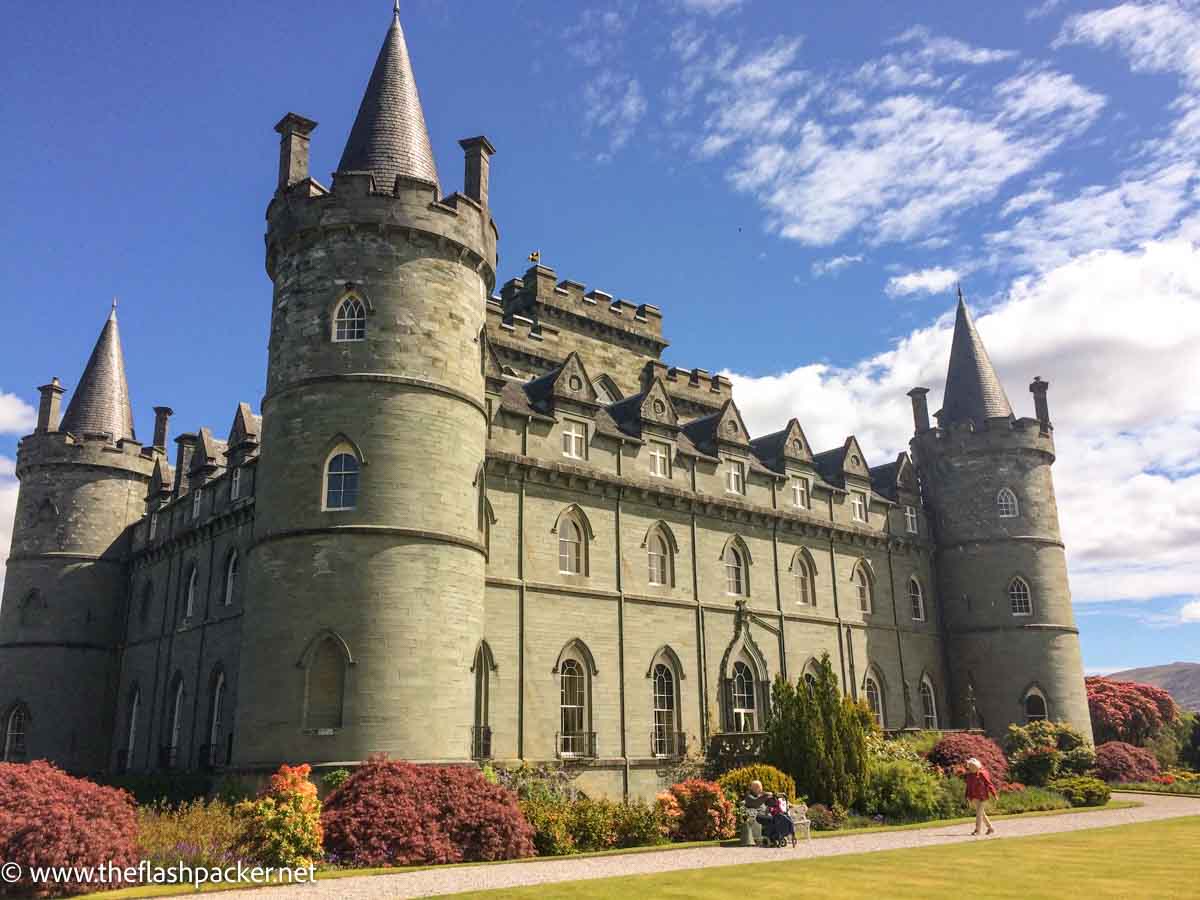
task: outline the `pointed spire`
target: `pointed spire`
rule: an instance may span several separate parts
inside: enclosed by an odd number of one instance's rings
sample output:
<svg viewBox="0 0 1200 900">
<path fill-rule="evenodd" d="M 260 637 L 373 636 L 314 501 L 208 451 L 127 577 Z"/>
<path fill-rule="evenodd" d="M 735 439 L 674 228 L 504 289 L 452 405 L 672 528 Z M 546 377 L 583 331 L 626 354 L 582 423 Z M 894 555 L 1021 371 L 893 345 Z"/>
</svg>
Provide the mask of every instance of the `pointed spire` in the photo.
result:
<svg viewBox="0 0 1200 900">
<path fill-rule="evenodd" d="M 972 420 L 981 424 L 987 418 L 1012 417 L 1011 406 L 971 317 L 960 288 L 950 358 L 940 423 L 947 424 Z"/>
<path fill-rule="evenodd" d="M 430 141 L 399 16 L 399 5 L 396 1 L 392 22 L 376 62 L 338 168 L 338 172 L 369 171 L 375 175 L 376 189 L 391 192 L 398 174 L 438 184 L 438 178 Z"/>
<path fill-rule="evenodd" d="M 79 435 L 90 434 L 109 434 L 112 440 L 135 439 L 134 427 L 123 355 L 118 328 L 116 302 L 114 297 L 112 308 L 62 420 L 59 430 Z"/>
</svg>

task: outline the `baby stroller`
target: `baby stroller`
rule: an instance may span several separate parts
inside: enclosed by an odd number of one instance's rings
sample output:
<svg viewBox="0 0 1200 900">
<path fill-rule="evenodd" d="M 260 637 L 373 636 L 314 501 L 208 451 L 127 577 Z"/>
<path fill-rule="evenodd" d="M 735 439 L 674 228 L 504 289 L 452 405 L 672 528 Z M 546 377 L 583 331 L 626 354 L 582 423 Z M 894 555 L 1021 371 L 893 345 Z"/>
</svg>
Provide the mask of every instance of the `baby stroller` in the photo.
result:
<svg viewBox="0 0 1200 900">
<path fill-rule="evenodd" d="M 770 817 L 764 831 L 768 846 L 775 847 L 782 847 L 787 846 L 789 839 L 793 847 L 796 843 L 795 830 L 795 824 L 789 813 L 787 800 L 782 797 L 776 797 L 768 802 L 767 811 Z"/>
</svg>

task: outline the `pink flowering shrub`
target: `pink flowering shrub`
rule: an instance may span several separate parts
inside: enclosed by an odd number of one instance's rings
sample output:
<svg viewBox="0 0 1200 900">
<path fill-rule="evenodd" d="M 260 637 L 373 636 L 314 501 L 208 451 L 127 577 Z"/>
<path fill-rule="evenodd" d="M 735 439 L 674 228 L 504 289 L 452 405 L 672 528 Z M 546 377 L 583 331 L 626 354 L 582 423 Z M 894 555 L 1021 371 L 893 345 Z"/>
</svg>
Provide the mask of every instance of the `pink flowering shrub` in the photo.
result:
<svg viewBox="0 0 1200 900">
<path fill-rule="evenodd" d="M 1097 776 L 1106 782 L 1115 783 L 1152 781 L 1159 773 L 1159 767 L 1156 759 L 1151 751 L 1118 741 L 1111 741 L 1096 747 L 1097 767 Z"/>
</svg>

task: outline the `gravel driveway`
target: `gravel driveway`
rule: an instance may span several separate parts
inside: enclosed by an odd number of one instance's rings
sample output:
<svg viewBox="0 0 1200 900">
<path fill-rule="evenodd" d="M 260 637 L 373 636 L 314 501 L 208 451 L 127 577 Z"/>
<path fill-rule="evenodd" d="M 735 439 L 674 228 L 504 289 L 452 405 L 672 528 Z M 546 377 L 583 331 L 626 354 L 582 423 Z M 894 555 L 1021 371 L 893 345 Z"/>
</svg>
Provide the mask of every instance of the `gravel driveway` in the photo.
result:
<svg viewBox="0 0 1200 900">
<path fill-rule="evenodd" d="M 408 873 L 324 880 L 308 885 L 265 888 L 239 893 L 260 900 L 288 898 L 371 900 L 433 896 L 470 891 L 700 868 L 859 853 L 1062 832 L 1200 815 L 1200 799 L 1165 795 L 1117 794 L 1114 799 L 1138 801 L 1142 807 L 1018 819 L 995 819 L 997 833 L 989 838 L 976 838 L 969 835 L 974 823 L 903 831 L 841 836 L 799 843 L 795 849 L 769 849 L 712 847 L 587 858 L 561 858 L 500 865 L 463 867 L 450 866 Z"/>
</svg>

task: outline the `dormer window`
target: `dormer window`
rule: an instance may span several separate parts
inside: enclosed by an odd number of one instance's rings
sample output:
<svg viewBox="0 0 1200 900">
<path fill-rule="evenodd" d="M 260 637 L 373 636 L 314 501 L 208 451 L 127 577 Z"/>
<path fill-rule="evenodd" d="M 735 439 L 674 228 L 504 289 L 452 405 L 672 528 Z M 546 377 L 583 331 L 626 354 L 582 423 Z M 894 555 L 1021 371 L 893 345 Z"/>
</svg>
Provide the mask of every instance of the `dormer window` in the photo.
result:
<svg viewBox="0 0 1200 900">
<path fill-rule="evenodd" d="M 810 509 L 810 500 L 809 483 L 807 478 L 797 477 L 792 480 L 792 491 L 793 505 L 799 509 Z"/>
<path fill-rule="evenodd" d="M 864 492 L 858 491 L 851 491 L 852 514 L 855 522 L 868 522 L 868 511 L 867 496 Z"/>
<path fill-rule="evenodd" d="M 348 296 L 338 306 L 334 322 L 333 342 L 353 342 L 365 340 L 366 326 L 366 308 L 361 299 L 355 296 Z"/>
<path fill-rule="evenodd" d="M 562 450 L 563 456 L 573 459 L 586 459 L 587 433 L 587 427 L 585 423 L 572 420 L 565 420 L 562 429 Z"/>
<path fill-rule="evenodd" d="M 657 441 L 651 441 L 649 446 L 650 474 L 657 477 L 670 478 L 670 445 Z"/>
<path fill-rule="evenodd" d="M 911 534 L 918 534 L 918 518 L 916 509 L 912 506 L 905 506 L 905 521 L 906 531 Z"/>
<path fill-rule="evenodd" d="M 743 462 L 732 460 L 727 461 L 727 477 L 726 492 L 733 493 L 741 495 L 745 494 L 745 468 Z"/>
</svg>

